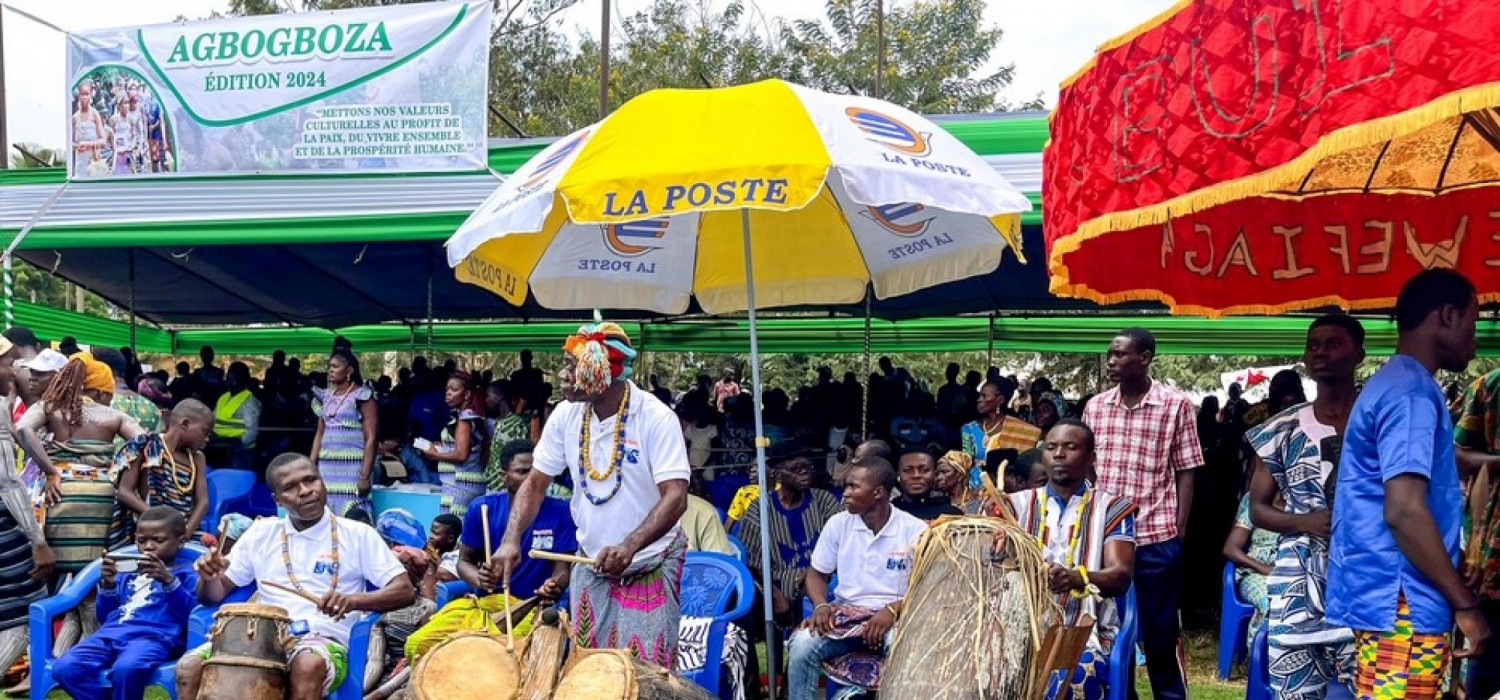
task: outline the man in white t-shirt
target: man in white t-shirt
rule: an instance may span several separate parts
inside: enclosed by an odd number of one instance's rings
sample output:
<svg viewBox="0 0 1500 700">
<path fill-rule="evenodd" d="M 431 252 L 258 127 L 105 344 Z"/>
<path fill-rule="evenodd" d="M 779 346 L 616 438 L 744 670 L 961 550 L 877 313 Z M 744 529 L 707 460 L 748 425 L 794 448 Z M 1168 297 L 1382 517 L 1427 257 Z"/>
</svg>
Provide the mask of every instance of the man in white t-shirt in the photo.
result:
<svg viewBox="0 0 1500 700">
<path fill-rule="evenodd" d="M 327 490 L 314 464 L 305 456 L 288 453 L 277 457 L 266 470 L 275 500 L 288 514 L 282 518 L 262 518 L 251 524 L 227 557 L 215 551 L 198 559 L 198 598 L 205 604 L 217 604 L 236 588 L 257 583 L 259 603 L 283 608 L 294 622 L 306 621 L 308 629 L 288 651 L 290 700 L 312 700 L 328 695 L 345 680 L 350 632 L 363 612 L 386 612 L 412 605 L 416 591 L 403 566 L 372 526 L 335 516 L 327 509 Z M 203 665 L 210 651 L 206 646 L 186 654 L 177 666 L 179 698 L 197 699 Z M 315 604 L 291 590 L 299 591 L 320 601 Z"/>
<path fill-rule="evenodd" d="M 553 478 L 571 468 L 574 482 L 571 507 L 582 555 L 595 559 L 593 566 L 575 565 L 569 586 L 575 643 L 583 648 L 631 648 L 645 661 L 671 669 L 676 658 L 680 581 L 687 541 L 678 523 L 684 513 L 690 469 L 679 420 L 670 408 L 629 380 L 636 354 L 623 330 L 614 323 L 584 326 L 564 343 L 565 366 L 558 376 L 566 401 L 549 418 L 533 456 L 533 473 L 516 493 L 507 533 L 495 557 L 507 579 L 520 566 L 520 534 L 529 528 Z"/>
<path fill-rule="evenodd" d="M 808 596 L 815 606 L 813 613 L 789 641 L 788 687 L 790 700 L 813 700 L 819 697 L 818 686 L 821 661 L 859 650 L 881 650 L 889 643 L 889 634 L 898 617 L 909 582 L 912 546 L 927 526 L 922 520 L 891 506 L 891 495 L 897 483 L 895 469 L 881 457 L 865 457 L 851 465 L 843 497 L 846 511 L 830 518 L 815 546 L 805 581 Z M 829 601 L 828 581 L 835 572 L 839 577 L 836 603 Z"/>
</svg>

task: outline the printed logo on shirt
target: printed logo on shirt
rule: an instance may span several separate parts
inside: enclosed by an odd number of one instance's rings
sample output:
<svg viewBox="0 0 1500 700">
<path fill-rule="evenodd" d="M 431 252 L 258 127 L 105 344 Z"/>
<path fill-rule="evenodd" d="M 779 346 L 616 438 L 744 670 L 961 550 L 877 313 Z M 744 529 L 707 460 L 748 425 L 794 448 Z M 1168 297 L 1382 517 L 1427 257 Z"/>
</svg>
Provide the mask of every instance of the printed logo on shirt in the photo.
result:
<svg viewBox="0 0 1500 700">
<path fill-rule="evenodd" d="M 313 575 L 326 575 L 331 577 L 334 573 L 334 565 L 332 561 L 328 559 L 320 559 L 314 563 Z"/>
<path fill-rule="evenodd" d="M 533 536 L 531 546 L 531 550 L 536 550 L 551 551 L 554 545 L 555 538 L 554 531 L 550 529 L 539 529 L 533 531 Z"/>
<path fill-rule="evenodd" d="M 907 571 L 909 568 L 908 556 L 906 551 L 896 551 L 888 553 L 886 568 L 889 571 Z"/>
<path fill-rule="evenodd" d="M 636 448 L 630 448 L 625 450 L 624 459 L 630 464 L 638 464 L 639 460 L 640 450 Z"/>
</svg>

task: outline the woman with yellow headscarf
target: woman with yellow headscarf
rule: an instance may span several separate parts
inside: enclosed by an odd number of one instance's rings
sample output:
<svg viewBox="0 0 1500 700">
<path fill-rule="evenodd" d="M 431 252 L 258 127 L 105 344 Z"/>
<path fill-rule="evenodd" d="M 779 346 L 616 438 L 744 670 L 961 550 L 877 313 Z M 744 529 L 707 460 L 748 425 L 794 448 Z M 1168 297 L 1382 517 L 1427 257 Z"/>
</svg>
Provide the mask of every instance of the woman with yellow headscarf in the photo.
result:
<svg viewBox="0 0 1500 700">
<path fill-rule="evenodd" d="M 110 368 L 86 353 L 75 353 L 61 369 L 39 401 L 29 407 L 16 426 L 18 442 L 46 475 L 44 533 L 57 557 L 57 571 L 62 574 L 75 573 L 100 556 L 105 547 L 115 503 L 115 489 L 111 472 L 116 438 L 132 439 L 146 432 L 133 418 L 109 406 L 116 385 Z M 63 649 L 80 635 L 86 636 L 99 626 L 89 598 L 79 610 L 76 626 L 71 616 L 58 638 Z"/>
</svg>

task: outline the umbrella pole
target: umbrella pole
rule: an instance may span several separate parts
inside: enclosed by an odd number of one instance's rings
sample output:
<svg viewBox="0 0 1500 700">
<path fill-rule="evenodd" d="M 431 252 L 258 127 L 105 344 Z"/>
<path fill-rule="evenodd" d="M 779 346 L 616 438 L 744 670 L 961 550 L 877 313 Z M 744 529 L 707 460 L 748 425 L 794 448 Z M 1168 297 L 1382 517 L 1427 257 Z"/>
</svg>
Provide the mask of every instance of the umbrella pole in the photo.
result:
<svg viewBox="0 0 1500 700">
<path fill-rule="evenodd" d="M 760 521 L 762 588 L 769 685 L 769 697 L 776 698 L 779 663 L 778 659 L 773 607 L 770 603 L 772 596 L 771 549 L 768 500 L 774 496 L 768 488 L 765 450 L 767 441 L 765 437 L 761 407 L 762 388 L 757 333 L 754 278 L 750 230 L 750 209 L 741 208 L 741 217 L 747 290 L 747 304 L 755 429 L 756 433 L 756 474 L 761 496 L 758 500 Z"/>
</svg>

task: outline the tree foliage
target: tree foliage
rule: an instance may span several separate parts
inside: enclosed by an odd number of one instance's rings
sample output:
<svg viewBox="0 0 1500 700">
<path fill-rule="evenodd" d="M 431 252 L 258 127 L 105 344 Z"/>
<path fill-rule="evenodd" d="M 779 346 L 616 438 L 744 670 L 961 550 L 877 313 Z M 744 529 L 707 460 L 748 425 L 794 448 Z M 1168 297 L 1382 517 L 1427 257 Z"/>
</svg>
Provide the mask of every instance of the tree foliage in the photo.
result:
<svg viewBox="0 0 1500 700">
<path fill-rule="evenodd" d="M 665 87 L 718 87 L 778 77 L 837 93 L 873 94 L 876 69 L 875 14 L 880 0 L 827 0 L 822 19 L 791 22 L 763 15 L 742 0 L 655 0 L 648 6 L 615 22 L 610 49 L 609 102 L 612 107 L 648 90 Z M 492 108 L 504 119 L 491 119 L 492 134 L 560 135 L 580 128 L 598 119 L 600 46 L 596 30 L 569 35 L 560 18 L 580 0 L 494 0 L 489 89 Z M 984 0 L 918 0 L 885 10 L 886 59 L 883 97 L 919 112 L 976 112 L 1009 108 L 998 96 L 1011 81 L 1013 66 L 986 68 L 1003 32 L 983 21 Z M 231 0 L 229 14 L 244 15 L 399 4 L 411 0 Z M 1022 107 L 1038 107 L 1036 99 Z"/>
</svg>

